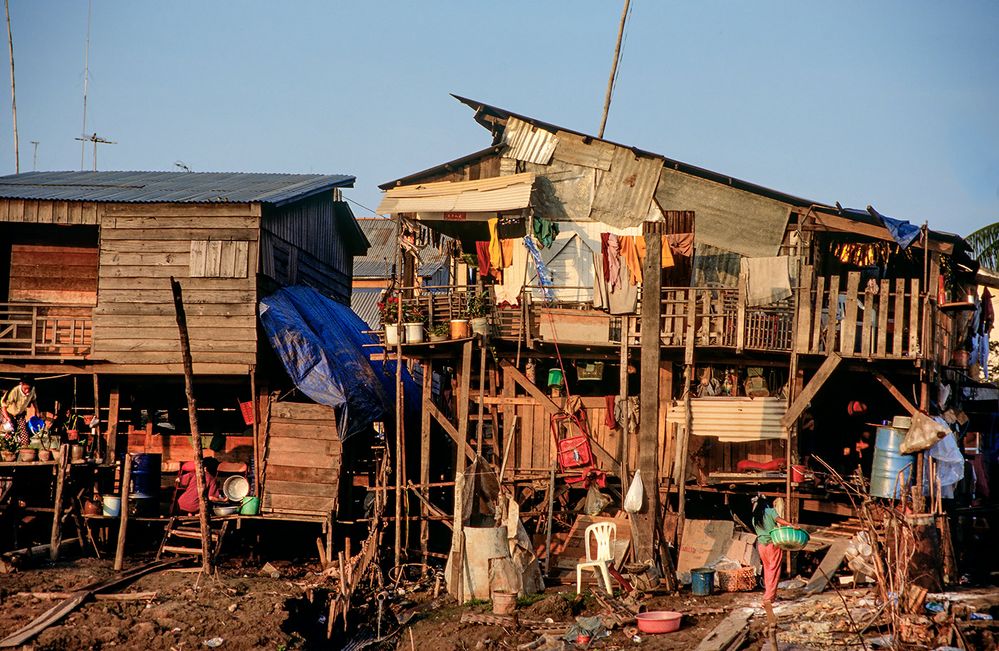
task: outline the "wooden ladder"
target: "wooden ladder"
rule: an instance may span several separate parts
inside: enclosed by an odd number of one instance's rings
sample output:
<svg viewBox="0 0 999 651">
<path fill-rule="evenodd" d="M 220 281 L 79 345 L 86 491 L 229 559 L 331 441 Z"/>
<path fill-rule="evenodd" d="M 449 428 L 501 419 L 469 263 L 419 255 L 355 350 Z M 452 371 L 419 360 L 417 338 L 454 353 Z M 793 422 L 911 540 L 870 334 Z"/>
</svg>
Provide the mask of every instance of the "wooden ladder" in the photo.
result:
<svg viewBox="0 0 999 651">
<path fill-rule="evenodd" d="M 160 560 L 165 554 L 176 556 L 200 557 L 202 553 L 202 538 L 199 520 L 195 517 L 185 517 L 175 516 L 170 518 L 156 556 L 156 560 Z M 223 540 L 229 525 L 229 520 L 223 520 L 218 527 L 218 520 L 210 521 L 210 546 L 213 563 L 220 552 Z"/>
</svg>

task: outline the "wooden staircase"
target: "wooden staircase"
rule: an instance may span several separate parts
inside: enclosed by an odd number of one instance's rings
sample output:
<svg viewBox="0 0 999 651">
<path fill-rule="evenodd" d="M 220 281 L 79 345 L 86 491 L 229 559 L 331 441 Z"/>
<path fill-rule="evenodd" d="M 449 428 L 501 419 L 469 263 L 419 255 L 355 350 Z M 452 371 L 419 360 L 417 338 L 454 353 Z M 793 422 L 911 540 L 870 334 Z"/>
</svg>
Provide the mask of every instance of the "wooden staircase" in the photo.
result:
<svg viewBox="0 0 999 651">
<path fill-rule="evenodd" d="M 175 516 L 170 518 L 155 559 L 159 560 L 166 555 L 173 557 L 185 556 L 193 558 L 201 556 L 203 551 L 200 524 L 198 517 L 185 517 Z M 224 538 L 229 526 L 229 520 L 216 520 L 210 520 L 210 549 L 213 563 L 220 552 Z"/>
</svg>

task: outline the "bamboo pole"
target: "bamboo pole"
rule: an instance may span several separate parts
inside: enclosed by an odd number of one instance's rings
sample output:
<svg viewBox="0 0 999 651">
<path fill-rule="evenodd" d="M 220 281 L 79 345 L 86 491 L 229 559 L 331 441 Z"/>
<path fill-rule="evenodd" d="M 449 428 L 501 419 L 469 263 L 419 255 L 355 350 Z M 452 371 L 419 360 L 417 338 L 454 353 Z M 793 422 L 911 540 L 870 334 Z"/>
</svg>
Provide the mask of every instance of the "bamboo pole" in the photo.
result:
<svg viewBox="0 0 999 651">
<path fill-rule="evenodd" d="M 15 76 L 15 71 L 13 51 L 11 24 L 9 6 L 9 0 L 5 0 L 6 25 L 7 25 L 10 72 L 11 98 L 14 149 L 15 167 L 15 173 L 19 175 L 19 144 L 16 105 Z"/>
<path fill-rule="evenodd" d="M 603 138 L 610 107 L 615 79 L 618 66 L 620 59 L 620 53 L 623 36 L 630 4 L 630 0 L 625 0 L 621 16 L 610 75 L 606 91 L 603 112 L 598 137 Z"/>
<path fill-rule="evenodd" d="M 65 443 L 60 446 L 60 453 L 57 477 L 53 519 L 51 534 L 50 560 L 54 561 L 58 560 L 61 532 L 63 498 L 65 486 L 65 480 L 68 464 L 69 446 Z"/>
<path fill-rule="evenodd" d="M 123 471 L 120 492 L 120 497 L 119 516 L 120 524 L 118 534 L 114 567 L 114 571 L 121 571 L 123 567 L 124 551 L 128 520 L 128 499 L 131 480 L 132 460 L 132 454 L 126 453 L 123 462 Z"/>
<path fill-rule="evenodd" d="M 400 288 L 397 292 L 397 333 L 395 387 L 395 478 L 394 493 L 395 497 L 394 512 L 395 516 L 394 527 L 394 563 L 397 567 L 401 563 L 402 530 L 400 525 L 402 505 L 402 489 L 404 425 L 404 408 L 402 374 L 402 363 L 403 359 L 402 348 L 404 335 L 402 307 L 403 295 L 401 287 L 405 282 L 399 282 Z M 401 243 L 402 237 L 402 216 L 397 216 L 397 263 L 396 271 L 401 273 L 404 256 Z"/>
<path fill-rule="evenodd" d="M 185 311 L 180 283 L 171 277 L 170 281 L 175 305 L 176 319 L 178 325 L 185 381 L 185 387 L 191 432 L 191 441 L 194 454 L 195 470 L 199 501 L 199 517 L 202 547 L 202 571 L 206 574 L 212 574 L 212 560 L 210 550 L 211 543 L 206 486 L 201 439 L 197 421 L 196 404 L 193 389 L 193 365 Z"/>
</svg>

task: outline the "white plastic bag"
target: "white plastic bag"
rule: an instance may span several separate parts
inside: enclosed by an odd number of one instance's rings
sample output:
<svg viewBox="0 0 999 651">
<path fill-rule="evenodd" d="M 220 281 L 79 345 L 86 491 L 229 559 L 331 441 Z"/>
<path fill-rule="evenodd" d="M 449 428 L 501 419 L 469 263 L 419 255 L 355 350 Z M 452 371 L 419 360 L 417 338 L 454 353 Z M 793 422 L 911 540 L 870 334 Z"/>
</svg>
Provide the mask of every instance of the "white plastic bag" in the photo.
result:
<svg viewBox="0 0 999 651">
<path fill-rule="evenodd" d="M 636 513 L 641 510 L 644 496 L 640 469 L 635 471 L 634 477 L 625 497 L 623 505 L 624 510 L 629 513 Z"/>
</svg>

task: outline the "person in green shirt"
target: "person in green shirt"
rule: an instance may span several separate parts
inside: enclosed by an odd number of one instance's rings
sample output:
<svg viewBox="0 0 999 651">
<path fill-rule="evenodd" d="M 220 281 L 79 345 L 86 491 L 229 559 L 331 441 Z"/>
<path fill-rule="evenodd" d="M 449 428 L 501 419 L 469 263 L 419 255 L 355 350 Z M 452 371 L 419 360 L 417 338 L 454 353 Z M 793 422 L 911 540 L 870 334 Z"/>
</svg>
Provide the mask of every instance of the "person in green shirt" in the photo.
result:
<svg viewBox="0 0 999 651">
<path fill-rule="evenodd" d="M 753 500 L 752 524 L 757 535 L 757 546 L 762 564 L 765 590 L 764 594 L 763 607 L 772 618 L 772 603 L 776 597 L 777 586 L 779 582 L 780 570 L 783 554 L 783 550 L 772 543 L 771 532 L 779 526 L 792 526 L 790 522 L 782 518 L 769 499 L 762 495 L 758 495 Z"/>
</svg>

